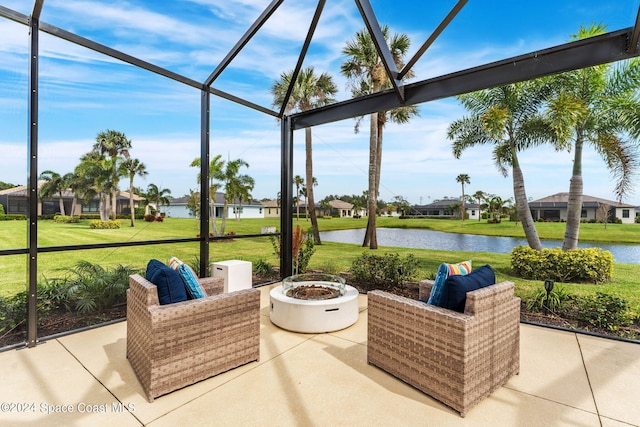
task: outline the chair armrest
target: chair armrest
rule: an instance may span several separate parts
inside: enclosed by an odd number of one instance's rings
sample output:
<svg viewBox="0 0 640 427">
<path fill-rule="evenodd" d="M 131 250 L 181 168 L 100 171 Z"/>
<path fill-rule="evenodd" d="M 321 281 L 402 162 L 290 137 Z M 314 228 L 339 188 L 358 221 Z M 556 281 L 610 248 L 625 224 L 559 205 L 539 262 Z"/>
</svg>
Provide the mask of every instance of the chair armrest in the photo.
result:
<svg viewBox="0 0 640 427">
<path fill-rule="evenodd" d="M 435 282 L 434 280 L 421 280 L 419 283 L 419 300 L 426 301 L 429 299 L 431 290 Z"/>
<path fill-rule="evenodd" d="M 155 285 L 143 277 L 138 274 L 129 275 L 129 287 L 128 294 L 137 301 L 142 302 L 143 305 L 148 307 L 150 306 L 159 305 L 159 300 L 156 285 Z"/>
<path fill-rule="evenodd" d="M 514 297 L 514 283 L 509 281 L 506 281 L 466 293 L 465 313 L 472 315 L 487 315 L 494 316 L 507 313 L 517 312 L 519 317 L 520 305 L 520 298 Z"/>
</svg>

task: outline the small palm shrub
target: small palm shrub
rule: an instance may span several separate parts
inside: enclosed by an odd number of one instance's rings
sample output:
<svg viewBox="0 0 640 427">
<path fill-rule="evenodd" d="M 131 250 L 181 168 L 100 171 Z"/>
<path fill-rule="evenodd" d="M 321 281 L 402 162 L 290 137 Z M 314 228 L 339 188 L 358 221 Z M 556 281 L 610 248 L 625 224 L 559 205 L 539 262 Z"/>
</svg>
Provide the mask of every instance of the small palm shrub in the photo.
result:
<svg viewBox="0 0 640 427">
<path fill-rule="evenodd" d="M 60 288 L 59 292 L 66 294 L 65 304 L 67 309 L 76 311 L 83 314 L 103 311 L 112 308 L 115 304 L 126 303 L 126 291 L 129 285 L 128 276 L 141 271 L 130 267 L 119 265 L 111 269 L 106 269 L 98 265 L 85 261 L 80 261 L 73 267 L 67 270 L 67 274 L 63 278 L 50 279 L 51 284 Z"/>
<path fill-rule="evenodd" d="M 541 288 L 536 289 L 532 295 L 524 300 L 523 302 L 528 310 L 533 311 L 545 311 L 545 305 L 548 304 L 547 308 L 550 312 L 558 314 L 573 300 L 572 296 L 561 287 L 557 285 L 549 294 L 549 298 L 547 303 L 547 293 L 545 289 Z"/>
</svg>

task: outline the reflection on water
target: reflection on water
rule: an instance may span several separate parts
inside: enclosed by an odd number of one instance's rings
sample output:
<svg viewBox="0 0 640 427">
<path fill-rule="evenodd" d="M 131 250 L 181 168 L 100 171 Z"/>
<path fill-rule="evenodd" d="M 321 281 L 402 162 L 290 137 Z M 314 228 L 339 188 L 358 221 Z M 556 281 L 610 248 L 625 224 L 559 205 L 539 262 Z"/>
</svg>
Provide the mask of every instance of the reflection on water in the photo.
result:
<svg viewBox="0 0 640 427">
<path fill-rule="evenodd" d="M 525 238 L 502 237 L 451 233 L 429 230 L 413 229 L 377 228 L 377 240 L 379 246 L 391 246 L 396 247 L 479 252 L 510 253 L 514 247 L 519 245 L 528 246 Z M 584 242 L 579 242 L 579 248 L 596 247 L 611 251 L 616 261 L 621 263 L 640 264 L 640 245 L 618 244 L 603 244 Z M 362 244 L 364 237 L 365 229 L 356 229 L 320 232 L 322 241 L 355 244 Z M 563 241 L 543 240 L 542 245 L 547 248 L 561 247 Z"/>
</svg>

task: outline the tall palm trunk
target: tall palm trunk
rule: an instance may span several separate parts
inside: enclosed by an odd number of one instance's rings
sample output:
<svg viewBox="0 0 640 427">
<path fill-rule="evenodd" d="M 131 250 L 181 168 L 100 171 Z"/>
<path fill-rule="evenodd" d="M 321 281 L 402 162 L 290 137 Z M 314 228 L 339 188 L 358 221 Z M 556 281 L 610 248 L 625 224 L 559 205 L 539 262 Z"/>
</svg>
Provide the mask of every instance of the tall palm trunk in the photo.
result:
<svg viewBox="0 0 640 427">
<path fill-rule="evenodd" d="M 316 245 L 320 245 L 321 243 L 318 226 L 317 215 L 315 208 L 314 194 L 313 189 L 313 173 L 312 150 L 312 132 L 310 127 L 305 129 L 306 162 L 305 166 L 306 178 L 306 187 L 307 209 L 308 213 L 311 218 L 311 222 L 313 233 L 314 241 Z"/>
<path fill-rule="evenodd" d="M 584 141 L 582 132 L 578 131 L 576 139 L 572 177 L 570 181 L 570 186 L 567 210 L 567 219 L 562 249 L 565 251 L 577 248 L 579 237 L 580 220 L 582 208 L 583 192 L 582 166 L 581 164 L 583 145 Z"/>
<path fill-rule="evenodd" d="M 515 149 L 512 149 L 512 166 L 514 194 L 518 215 L 522 224 L 526 239 L 530 247 L 537 250 L 542 250 L 542 247 L 528 203 L 528 200 L 526 194 L 523 174 L 518 161 Z"/>
<path fill-rule="evenodd" d="M 378 113 L 372 113 L 370 116 L 370 149 L 369 158 L 368 199 L 367 203 L 368 211 L 368 218 L 365 236 L 362 247 L 368 247 L 371 249 L 377 249 L 376 222 L 376 211 L 377 199 L 376 195 L 377 157 L 377 150 L 378 142 L 377 133 Z"/>
<path fill-rule="evenodd" d="M 114 187 L 111 190 L 111 211 L 112 219 L 116 221 L 116 215 L 117 215 L 116 211 L 117 207 L 117 191 Z"/>
<path fill-rule="evenodd" d="M 133 175 L 130 179 L 129 194 L 130 215 L 131 221 L 130 226 L 133 227 L 135 226 L 135 213 L 134 209 L 133 192 Z"/>
<path fill-rule="evenodd" d="M 65 209 L 64 207 L 63 194 L 61 190 L 59 193 L 59 202 L 60 214 L 64 216 L 65 214 Z"/>
</svg>

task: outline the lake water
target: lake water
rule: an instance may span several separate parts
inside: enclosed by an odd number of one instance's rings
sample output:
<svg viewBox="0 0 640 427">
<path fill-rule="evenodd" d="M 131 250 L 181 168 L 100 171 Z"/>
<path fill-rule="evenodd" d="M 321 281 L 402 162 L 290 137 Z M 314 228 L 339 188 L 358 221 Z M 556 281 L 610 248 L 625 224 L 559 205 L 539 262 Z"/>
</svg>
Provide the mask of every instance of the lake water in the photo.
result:
<svg viewBox="0 0 640 427">
<path fill-rule="evenodd" d="M 528 246 L 527 240 L 523 238 L 501 237 L 451 233 L 429 230 L 413 229 L 377 228 L 377 240 L 379 246 L 390 246 L 395 247 L 462 251 L 479 252 L 510 253 L 514 247 L 519 245 Z M 640 264 L 640 245 L 618 244 L 600 244 L 585 242 L 579 242 L 579 248 L 596 247 L 611 251 L 617 263 Z M 321 241 L 355 244 L 361 245 L 364 238 L 365 228 L 356 229 L 320 232 Z M 549 248 L 562 247 L 562 241 L 548 240 L 542 240 L 543 247 Z"/>
</svg>

